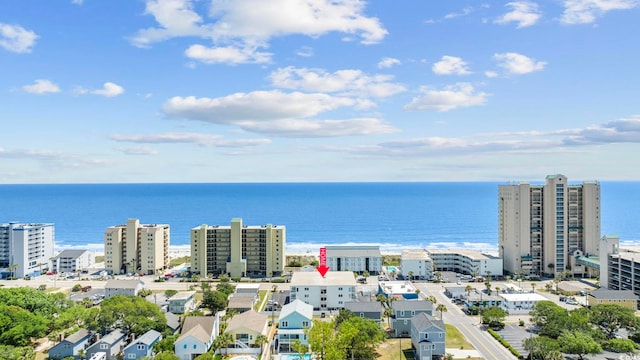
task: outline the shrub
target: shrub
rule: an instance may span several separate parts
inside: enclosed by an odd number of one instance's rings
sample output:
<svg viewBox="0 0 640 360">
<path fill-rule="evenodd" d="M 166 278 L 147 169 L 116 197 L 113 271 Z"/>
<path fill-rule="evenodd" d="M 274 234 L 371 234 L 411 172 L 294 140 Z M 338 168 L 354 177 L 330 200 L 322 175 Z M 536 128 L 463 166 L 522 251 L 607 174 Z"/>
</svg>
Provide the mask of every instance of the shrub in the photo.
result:
<svg viewBox="0 0 640 360">
<path fill-rule="evenodd" d="M 633 341 L 628 339 L 613 339 L 602 343 L 602 349 L 618 353 L 630 353 L 635 351 L 635 346 Z"/>
<path fill-rule="evenodd" d="M 286 282 L 284 278 L 273 278 L 272 280 L 271 278 L 271 283 L 284 283 Z"/>
<path fill-rule="evenodd" d="M 82 290 L 82 286 L 79 284 L 75 284 L 72 288 L 72 292 L 77 292 Z"/>
<path fill-rule="evenodd" d="M 521 358 L 522 355 L 505 340 L 502 338 L 500 334 L 490 328 L 489 327 L 488 332 L 506 348 L 517 358 Z"/>
</svg>

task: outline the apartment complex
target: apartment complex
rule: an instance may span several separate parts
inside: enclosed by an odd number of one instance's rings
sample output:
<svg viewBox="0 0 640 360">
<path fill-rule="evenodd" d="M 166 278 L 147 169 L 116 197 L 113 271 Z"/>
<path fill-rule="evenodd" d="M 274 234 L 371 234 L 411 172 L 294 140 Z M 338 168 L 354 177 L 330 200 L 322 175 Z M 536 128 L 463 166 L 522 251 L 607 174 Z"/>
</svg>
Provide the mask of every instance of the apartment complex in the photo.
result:
<svg viewBox="0 0 640 360">
<path fill-rule="evenodd" d="M 226 274 L 232 277 L 265 277 L 282 276 L 284 269 L 284 257 L 286 241 L 286 231 L 285 226 L 274 225 L 248 226 L 243 224 L 241 218 L 233 218 L 230 226 L 214 225 L 202 225 L 191 230 L 191 271 L 205 277 Z"/>
<path fill-rule="evenodd" d="M 367 272 L 372 275 L 378 275 L 382 270 L 382 257 L 379 246 L 356 245 L 354 246 L 339 245 L 337 246 L 326 246 L 326 264 L 332 271 L 344 271 L 346 270 L 356 272 L 360 274 Z"/>
<path fill-rule="evenodd" d="M 600 268 L 600 281 L 601 289 L 618 290 L 631 290 L 636 295 L 640 295 L 640 246 L 634 246 L 620 247 L 618 237 L 614 235 L 608 235 L 602 237 L 600 245 L 600 254 L 599 258 Z"/>
<path fill-rule="evenodd" d="M 304 272 L 294 272 L 290 284 L 291 285 L 290 300 L 293 301 L 297 299 L 302 301 L 307 304 L 312 305 L 315 311 L 323 311 L 341 309 L 345 308 L 345 302 L 357 301 L 356 282 L 352 271 L 329 271 L 323 278 L 318 271 Z"/>
<path fill-rule="evenodd" d="M 503 259 L 486 252 L 482 252 L 465 249 L 428 249 L 427 252 L 432 261 L 436 271 L 452 271 L 465 274 L 485 276 L 489 275 L 496 276 L 503 275 Z M 403 268 L 403 274 L 406 272 Z"/>
<path fill-rule="evenodd" d="M 4 278 L 11 276 L 18 277 L 23 277 L 26 275 L 38 275 L 43 271 L 49 268 L 50 259 L 54 256 L 54 248 L 55 244 L 54 233 L 54 224 L 49 224 L 23 223 L 11 222 L 7 224 L 0 224 L 0 274 Z"/>
<path fill-rule="evenodd" d="M 433 261 L 430 257 L 426 249 L 403 249 L 401 255 L 401 266 L 402 274 L 413 279 L 428 280 L 432 279 L 434 266 Z"/>
<path fill-rule="evenodd" d="M 128 219 L 126 224 L 113 226 L 107 228 L 104 235 L 105 257 L 105 270 L 113 274 L 134 273 L 153 275 L 158 271 L 168 268 L 169 264 L 170 226 L 166 224 L 140 224 L 139 219 Z"/>
<path fill-rule="evenodd" d="M 512 183 L 499 186 L 498 203 L 499 226 L 498 231 L 499 253 L 503 259 L 505 272 L 512 273 L 523 271 L 527 274 L 553 276 L 567 270 L 578 276 L 590 275 L 586 266 L 576 263 L 576 257 L 598 255 L 598 244 L 600 237 L 600 186 L 598 182 L 588 181 L 578 184 L 569 184 L 566 175 L 548 175 L 544 185 L 532 185 L 526 182 Z"/>
<path fill-rule="evenodd" d="M 82 271 L 86 271 L 94 265 L 94 256 L 87 250 L 83 250 L 65 249 L 56 256 L 52 258 L 52 265 L 51 270 L 57 273 L 64 273 L 69 272 L 74 273 Z"/>
</svg>

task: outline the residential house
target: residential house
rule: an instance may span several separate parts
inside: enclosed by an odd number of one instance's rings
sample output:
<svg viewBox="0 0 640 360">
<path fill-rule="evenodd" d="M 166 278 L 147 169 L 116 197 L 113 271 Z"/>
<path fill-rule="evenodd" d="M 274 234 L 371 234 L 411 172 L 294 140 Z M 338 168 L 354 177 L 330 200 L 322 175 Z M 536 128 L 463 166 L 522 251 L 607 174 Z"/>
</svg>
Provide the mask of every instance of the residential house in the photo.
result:
<svg viewBox="0 0 640 360">
<path fill-rule="evenodd" d="M 174 295 L 168 299 L 168 312 L 175 314 L 182 314 L 186 313 L 195 309 L 195 297 L 196 291 L 185 291 L 183 292 L 179 292 Z"/>
<path fill-rule="evenodd" d="M 238 313 L 242 313 L 251 310 L 257 301 L 258 299 L 255 294 L 249 293 L 233 293 L 229 298 L 229 300 L 227 308 L 235 310 Z"/>
<path fill-rule="evenodd" d="M 280 312 L 278 323 L 278 329 L 276 343 L 276 348 L 281 352 L 293 352 L 291 345 L 298 339 L 301 344 L 308 345 L 308 339 L 304 331 L 312 326 L 313 311 L 313 306 L 305 303 L 300 300 L 296 300 L 283 306 Z"/>
<path fill-rule="evenodd" d="M 351 311 L 355 315 L 365 319 L 369 319 L 374 321 L 380 325 L 384 311 L 383 307 L 379 302 L 375 301 L 361 301 L 359 302 L 349 302 L 345 303 L 345 309 Z"/>
<path fill-rule="evenodd" d="M 167 326 L 171 331 L 174 335 L 180 331 L 180 316 L 174 314 L 166 311 L 165 316 L 167 322 Z"/>
<path fill-rule="evenodd" d="M 429 301 L 414 301 L 399 300 L 392 302 L 391 307 L 393 311 L 391 327 L 394 331 L 394 335 L 397 337 L 409 337 L 411 330 L 411 318 L 419 314 L 424 313 L 429 315 L 433 315 L 433 304 Z"/>
<path fill-rule="evenodd" d="M 125 333 L 121 329 L 117 329 L 101 338 L 89 347 L 86 350 L 86 357 L 91 358 L 95 354 L 101 352 L 106 353 L 106 360 L 116 360 L 117 356 L 123 349 L 125 344 L 126 338 Z"/>
<path fill-rule="evenodd" d="M 140 359 L 144 357 L 147 359 L 152 358 L 154 354 L 153 345 L 162 339 L 162 335 L 158 331 L 154 330 L 149 330 L 144 334 L 131 342 L 124 350 L 124 359 Z"/>
<path fill-rule="evenodd" d="M 250 347 L 257 347 L 256 340 L 259 335 L 268 335 L 268 315 L 263 315 L 253 310 L 249 310 L 240 314 L 235 315 L 229 322 L 225 333 L 231 334 L 231 335 L 235 341 L 234 347 L 239 347 L 243 348 Z"/>
<path fill-rule="evenodd" d="M 61 340 L 61 342 L 50 348 L 48 353 L 49 359 L 56 360 L 60 360 L 68 357 L 73 356 L 77 359 L 79 350 L 84 350 L 91 336 L 90 332 L 85 329 L 81 329 L 73 334 Z"/>
<path fill-rule="evenodd" d="M 614 290 L 603 288 L 599 288 L 599 289 L 589 292 L 587 298 L 589 306 L 592 306 L 602 304 L 614 304 L 629 308 L 635 311 L 638 307 L 638 296 L 631 290 Z"/>
<path fill-rule="evenodd" d="M 174 346 L 175 354 L 182 360 L 191 360 L 197 356 L 206 353 L 211 346 L 219 331 L 219 317 L 217 314 L 214 316 L 189 316 L 185 317 L 181 334 L 177 339 Z"/>
<path fill-rule="evenodd" d="M 105 298 L 109 298 L 113 296 L 119 295 L 132 296 L 137 296 L 140 291 L 143 288 L 144 284 L 141 280 L 123 280 L 113 279 L 107 281 L 105 285 Z"/>
<path fill-rule="evenodd" d="M 466 309 L 473 307 L 480 309 L 494 306 L 501 307 L 504 300 L 504 298 L 500 296 L 496 295 L 489 295 L 482 292 L 478 293 L 472 291 L 466 299 L 465 306 Z"/>
<path fill-rule="evenodd" d="M 426 313 L 422 313 L 411 318 L 411 339 L 413 348 L 415 349 L 416 359 L 423 360 L 431 360 L 435 356 L 445 356 L 445 348 L 446 332 L 444 322 L 431 316 Z"/>
</svg>

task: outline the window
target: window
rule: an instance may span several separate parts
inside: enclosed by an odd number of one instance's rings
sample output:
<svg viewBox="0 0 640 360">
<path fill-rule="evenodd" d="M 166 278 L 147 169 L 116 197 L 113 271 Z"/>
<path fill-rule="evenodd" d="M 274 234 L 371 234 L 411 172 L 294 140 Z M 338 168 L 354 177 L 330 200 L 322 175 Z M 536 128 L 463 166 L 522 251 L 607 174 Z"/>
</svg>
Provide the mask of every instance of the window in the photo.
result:
<svg viewBox="0 0 640 360">
<path fill-rule="evenodd" d="M 138 350 L 145 350 L 145 345 L 141 344 L 138 344 L 137 347 Z"/>
<path fill-rule="evenodd" d="M 307 321 L 303 321 L 302 324 L 303 327 L 309 327 L 309 322 Z"/>
<path fill-rule="evenodd" d="M 281 324 L 282 327 L 286 327 L 288 326 L 288 322 L 286 321 L 282 321 Z"/>
<path fill-rule="evenodd" d="M 128 354 L 127 358 L 130 359 L 136 359 L 136 355 L 135 353 L 131 353 L 129 354 Z"/>
<path fill-rule="evenodd" d="M 102 349 L 108 349 L 109 347 L 109 345 L 107 344 L 102 343 L 104 344 L 100 344 L 99 348 Z"/>
</svg>

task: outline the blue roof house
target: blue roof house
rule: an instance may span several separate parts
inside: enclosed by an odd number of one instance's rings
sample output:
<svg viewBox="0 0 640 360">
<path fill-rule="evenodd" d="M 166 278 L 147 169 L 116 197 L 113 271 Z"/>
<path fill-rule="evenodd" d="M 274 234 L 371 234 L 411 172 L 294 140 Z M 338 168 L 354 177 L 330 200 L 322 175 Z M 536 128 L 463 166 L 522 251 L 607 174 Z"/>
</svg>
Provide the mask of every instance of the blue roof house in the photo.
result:
<svg viewBox="0 0 640 360">
<path fill-rule="evenodd" d="M 158 331 L 154 330 L 150 330 L 144 334 L 130 343 L 124 350 L 124 359 L 139 359 L 144 357 L 149 358 L 153 357 L 154 354 L 153 349 L 153 345 L 162 339 L 162 335 Z"/>
</svg>

